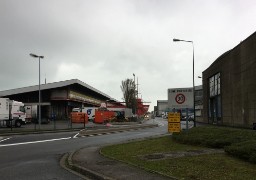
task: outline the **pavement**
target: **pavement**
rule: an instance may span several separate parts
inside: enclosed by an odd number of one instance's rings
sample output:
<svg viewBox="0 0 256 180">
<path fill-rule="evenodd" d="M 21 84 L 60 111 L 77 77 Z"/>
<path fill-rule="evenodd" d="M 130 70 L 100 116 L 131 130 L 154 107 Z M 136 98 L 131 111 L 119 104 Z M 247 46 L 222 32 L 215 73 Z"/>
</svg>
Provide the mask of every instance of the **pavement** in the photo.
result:
<svg viewBox="0 0 256 180">
<path fill-rule="evenodd" d="M 157 180 L 176 179 L 174 178 L 165 176 L 155 172 L 149 171 L 144 170 L 138 167 L 126 164 L 126 163 L 105 157 L 101 153 L 101 147 L 97 146 L 91 147 L 83 148 L 67 154 L 62 158 L 61 163 L 62 167 L 63 167 L 69 171 L 74 173 L 78 175 L 84 179 L 95 179 L 104 180 L 102 179 L 111 180 L 117 179 L 120 180 L 150 180 Z M 95 133 L 97 131 L 91 132 L 85 131 L 81 131 L 80 136 L 84 136 L 88 135 L 89 136 Z M 136 125 L 132 128 L 148 128 L 152 127 L 152 125 Z M 102 130 L 96 133 L 110 133 L 110 128 L 108 132 L 106 130 L 102 131 Z M 117 131 L 127 130 L 128 127 L 121 129 L 118 127 Z"/>
<path fill-rule="evenodd" d="M 122 162 L 108 158 L 103 156 L 100 151 L 101 147 L 91 147 L 87 148 L 80 149 L 72 153 L 71 153 L 66 157 L 68 162 L 65 166 L 79 174 L 85 176 L 82 178 L 87 179 L 112 180 L 116 179 L 121 180 L 159 180 L 166 180 L 172 178 L 161 175 L 157 173 L 151 172 L 141 169 L 138 167 L 132 166 Z"/>
</svg>

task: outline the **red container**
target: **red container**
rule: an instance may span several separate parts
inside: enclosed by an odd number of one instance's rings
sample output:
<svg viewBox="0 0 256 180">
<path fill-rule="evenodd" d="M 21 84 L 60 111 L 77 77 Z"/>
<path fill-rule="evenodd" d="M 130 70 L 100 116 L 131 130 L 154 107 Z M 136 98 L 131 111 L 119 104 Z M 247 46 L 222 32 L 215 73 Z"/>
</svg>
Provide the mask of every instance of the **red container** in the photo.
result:
<svg viewBox="0 0 256 180">
<path fill-rule="evenodd" d="M 80 112 L 71 112 L 70 118 L 71 116 L 71 122 L 74 123 L 88 123 L 88 115 L 86 113 Z"/>
<path fill-rule="evenodd" d="M 116 114 L 114 111 L 103 111 L 95 110 L 95 116 L 94 123 L 104 123 L 111 122 L 111 120 L 113 120 L 115 118 Z"/>
</svg>

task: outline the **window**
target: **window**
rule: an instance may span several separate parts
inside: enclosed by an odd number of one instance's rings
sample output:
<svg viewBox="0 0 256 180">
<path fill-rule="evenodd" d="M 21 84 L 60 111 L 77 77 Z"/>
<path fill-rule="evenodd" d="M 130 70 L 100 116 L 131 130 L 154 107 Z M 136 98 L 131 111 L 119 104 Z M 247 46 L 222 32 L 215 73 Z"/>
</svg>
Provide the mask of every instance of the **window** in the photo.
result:
<svg viewBox="0 0 256 180">
<path fill-rule="evenodd" d="M 215 96 L 220 95 L 220 73 L 217 74 L 209 78 L 209 83 L 210 93 L 210 97 L 214 97 Z"/>
<path fill-rule="evenodd" d="M 19 112 L 20 111 L 25 113 L 25 107 L 24 106 L 20 106 L 19 108 Z"/>
<path fill-rule="evenodd" d="M 218 73 L 209 78 L 209 102 L 208 117 L 211 119 L 212 123 L 218 123 L 217 121 L 221 120 L 222 113 L 221 110 L 221 87 L 220 85 L 221 81 L 220 77 L 220 73 Z"/>
</svg>

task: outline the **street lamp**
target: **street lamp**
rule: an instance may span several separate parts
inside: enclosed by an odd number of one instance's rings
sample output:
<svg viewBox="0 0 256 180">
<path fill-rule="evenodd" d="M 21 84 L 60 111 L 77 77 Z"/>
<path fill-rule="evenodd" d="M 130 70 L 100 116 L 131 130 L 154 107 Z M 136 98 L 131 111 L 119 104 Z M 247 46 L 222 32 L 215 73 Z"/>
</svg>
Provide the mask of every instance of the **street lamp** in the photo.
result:
<svg viewBox="0 0 256 180">
<path fill-rule="evenodd" d="M 30 53 L 30 56 L 35 58 L 39 58 L 39 123 L 38 121 L 39 125 L 39 130 L 41 126 L 41 97 L 40 82 L 40 59 L 43 59 L 44 57 L 45 56 L 40 56 Z"/>
<path fill-rule="evenodd" d="M 134 80 L 134 98 L 135 102 L 134 109 L 134 113 L 136 116 L 136 108 L 137 104 L 136 95 L 136 86 L 135 79 L 135 75 L 133 72 Z"/>
<path fill-rule="evenodd" d="M 194 102 L 193 100 L 194 108 L 194 127 L 196 127 L 196 119 L 195 104 L 195 88 L 194 73 L 194 46 L 193 41 L 190 41 L 178 39 L 173 39 L 173 42 L 181 42 L 179 41 L 183 42 L 187 42 L 192 43 L 193 51 L 193 94 Z"/>
</svg>

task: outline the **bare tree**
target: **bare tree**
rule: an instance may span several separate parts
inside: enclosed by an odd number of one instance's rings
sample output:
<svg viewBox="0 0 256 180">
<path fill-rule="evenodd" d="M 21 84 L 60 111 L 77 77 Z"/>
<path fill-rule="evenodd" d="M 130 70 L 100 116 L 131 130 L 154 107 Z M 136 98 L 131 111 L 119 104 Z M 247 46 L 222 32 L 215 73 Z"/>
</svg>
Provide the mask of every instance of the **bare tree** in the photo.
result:
<svg viewBox="0 0 256 180">
<path fill-rule="evenodd" d="M 127 107 L 132 109 L 133 111 L 133 113 L 135 113 L 136 101 L 135 92 L 136 94 L 135 89 L 135 82 L 131 79 L 127 79 L 123 81 L 122 82 L 121 86 L 120 86 L 123 93 L 123 99 L 125 102 Z"/>
</svg>

